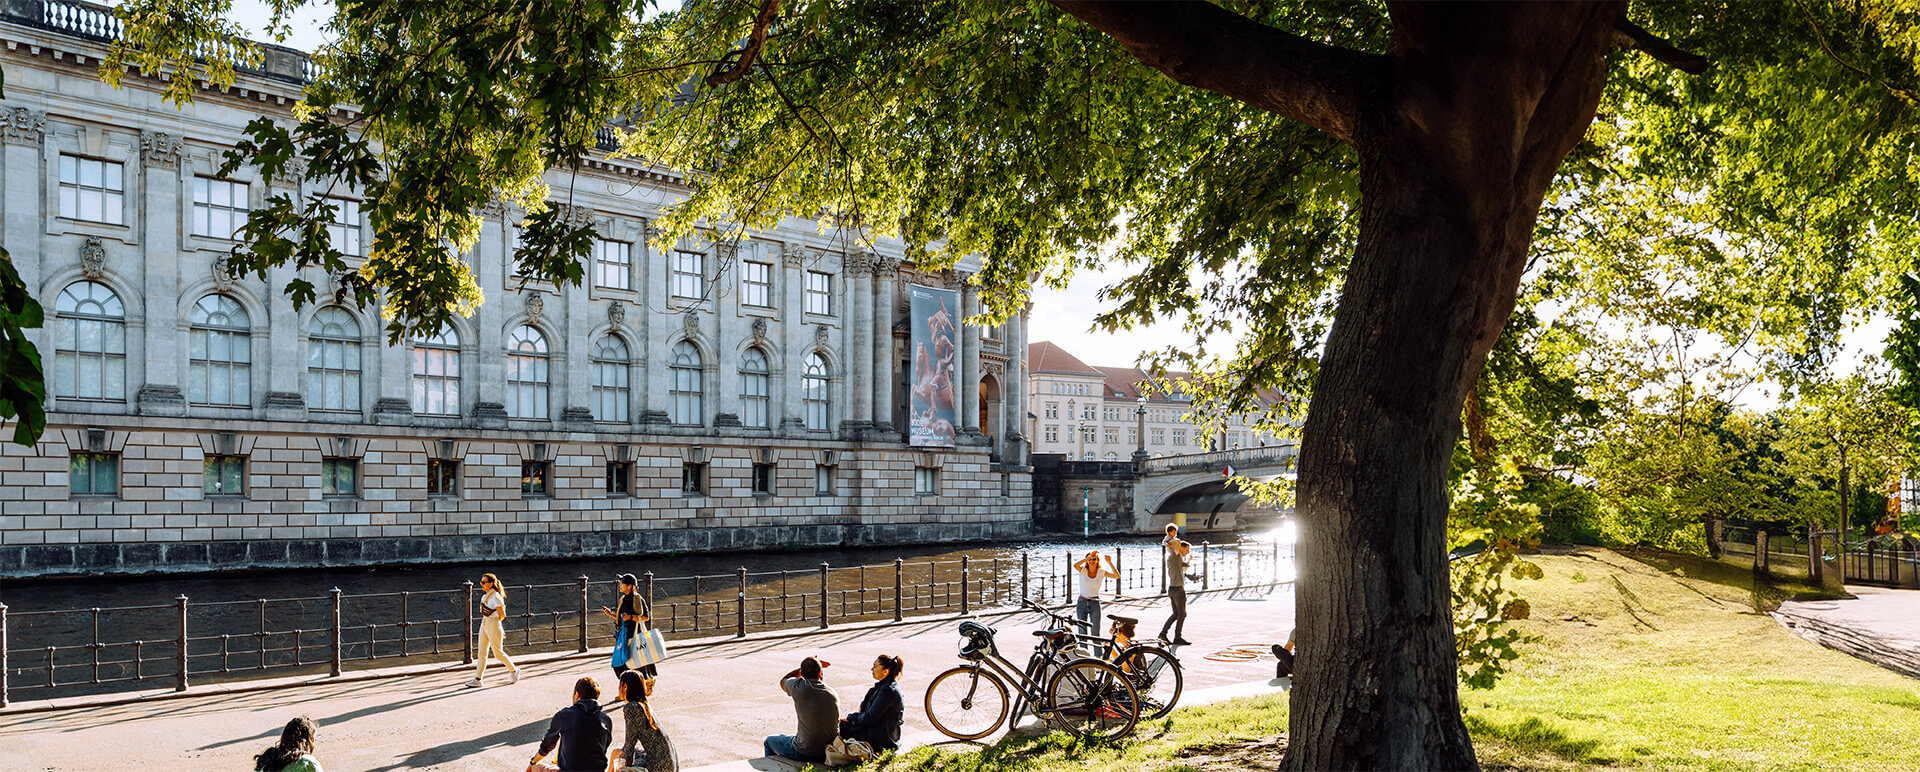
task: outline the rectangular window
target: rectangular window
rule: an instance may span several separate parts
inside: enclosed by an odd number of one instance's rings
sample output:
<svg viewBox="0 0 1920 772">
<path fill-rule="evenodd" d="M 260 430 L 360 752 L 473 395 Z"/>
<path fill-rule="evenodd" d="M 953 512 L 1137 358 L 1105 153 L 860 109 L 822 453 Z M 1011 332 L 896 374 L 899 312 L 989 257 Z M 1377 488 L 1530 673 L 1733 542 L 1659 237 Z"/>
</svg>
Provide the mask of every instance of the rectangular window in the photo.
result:
<svg viewBox="0 0 1920 772">
<path fill-rule="evenodd" d="M 1172 445 L 1184 447 L 1186 444 L 1186 431 L 1177 429 L 1172 431 Z"/>
<path fill-rule="evenodd" d="M 1130 446 L 1137 446 L 1139 439 L 1138 431 L 1137 428 L 1131 428 L 1127 430 L 1127 444 Z"/>
<path fill-rule="evenodd" d="M 682 495 L 703 495 L 706 488 L 706 463 L 683 463 L 682 476 Z"/>
<path fill-rule="evenodd" d="M 74 494 L 91 495 L 113 495 L 117 493 L 117 455 L 93 453 L 72 453 L 70 457 L 70 492 Z"/>
<path fill-rule="evenodd" d="M 806 277 L 806 313 L 818 315 L 831 315 L 833 311 L 832 306 L 832 277 L 828 273 L 808 271 Z"/>
<path fill-rule="evenodd" d="M 249 189 L 246 183 L 208 177 L 194 177 L 193 231 L 195 235 L 224 239 L 233 239 L 237 231 L 245 224 L 250 207 Z"/>
<path fill-rule="evenodd" d="M 1087 443 L 1092 443 L 1096 442 L 1096 428 L 1087 426 L 1081 426 L 1081 440 Z"/>
<path fill-rule="evenodd" d="M 521 491 L 524 496 L 544 496 L 548 494 L 549 484 L 549 467 L 548 462 L 540 461 L 523 461 L 522 466 Z"/>
<path fill-rule="evenodd" d="M 1083 420 L 1087 420 L 1089 421 L 1096 420 L 1096 407 L 1093 405 L 1088 405 L 1083 408 Z"/>
<path fill-rule="evenodd" d="M 1104 443 L 1108 445 L 1118 445 L 1118 433 L 1117 429 L 1111 428 L 1106 428 L 1103 432 Z"/>
<path fill-rule="evenodd" d="M 1110 407 L 1103 409 L 1104 420 L 1111 422 L 1115 422 L 1119 420 L 1119 409 Z"/>
<path fill-rule="evenodd" d="M 1057 402 L 1047 402 L 1045 406 L 1044 414 L 1046 419 L 1057 419 L 1059 411 Z"/>
<path fill-rule="evenodd" d="M 671 295 L 675 298 L 700 298 L 704 296 L 704 270 L 705 254 L 700 252 L 676 251 L 672 253 Z"/>
<path fill-rule="evenodd" d="M 816 464 L 815 477 L 815 495 L 834 495 L 835 487 L 836 468 L 832 465 Z"/>
<path fill-rule="evenodd" d="M 1159 428 L 1155 428 L 1150 430 L 1149 434 L 1150 438 L 1150 444 L 1158 446 L 1164 444 L 1165 436 L 1164 430 Z"/>
<path fill-rule="evenodd" d="M 775 465 L 771 464 L 755 463 L 752 469 L 752 493 L 770 495 L 773 491 L 773 485 Z"/>
<path fill-rule="evenodd" d="M 357 479 L 357 463 L 356 459 L 336 458 L 324 458 L 322 462 L 322 493 L 327 496 L 354 496 L 358 494 Z"/>
<path fill-rule="evenodd" d="M 59 193 L 60 217 L 118 225 L 124 224 L 123 191 L 123 167 L 121 163 L 61 154 L 60 159 Z"/>
<path fill-rule="evenodd" d="M 1059 441 L 1059 435 L 1058 426 L 1053 425 L 1045 426 L 1045 442 L 1051 443 L 1055 443 Z"/>
<path fill-rule="evenodd" d="M 939 469 L 935 467 L 915 467 L 915 495 L 936 495 L 940 493 Z"/>
<path fill-rule="evenodd" d="M 1227 444 L 1228 448 L 1237 448 L 1241 446 L 1243 442 L 1243 436 L 1241 432 L 1235 431 L 1228 433 L 1227 440 Z"/>
<path fill-rule="evenodd" d="M 631 462 L 609 462 L 606 466 L 605 491 L 609 496 L 625 496 L 630 494 Z"/>
<path fill-rule="evenodd" d="M 362 237 L 363 233 L 362 228 L 363 221 L 359 202 L 347 199 L 329 198 L 326 202 L 336 207 L 332 223 L 328 227 L 329 239 L 334 250 L 345 256 L 363 256 Z"/>
<path fill-rule="evenodd" d="M 772 307 L 772 264 L 747 261 L 742 263 L 741 288 L 743 305 L 757 307 Z"/>
<path fill-rule="evenodd" d="M 459 496 L 459 473 L 460 461 L 454 460 L 429 459 L 428 463 L 427 484 L 428 495 Z"/>
<path fill-rule="evenodd" d="M 622 290 L 631 289 L 632 281 L 631 244 L 624 242 L 605 240 L 597 240 L 595 248 L 595 282 L 597 286 Z"/>
<path fill-rule="evenodd" d="M 204 462 L 204 494 L 211 496 L 238 496 L 245 494 L 244 475 L 245 458 L 240 456 L 206 456 Z"/>
</svg>

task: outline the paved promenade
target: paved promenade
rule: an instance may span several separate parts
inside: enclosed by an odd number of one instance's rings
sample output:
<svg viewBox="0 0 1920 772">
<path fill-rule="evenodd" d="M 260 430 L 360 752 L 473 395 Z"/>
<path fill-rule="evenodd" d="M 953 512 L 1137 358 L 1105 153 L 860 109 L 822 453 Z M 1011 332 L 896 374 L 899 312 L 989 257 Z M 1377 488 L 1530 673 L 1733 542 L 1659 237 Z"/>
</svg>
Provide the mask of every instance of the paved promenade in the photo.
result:
<svg viewBox="0 0 1920 772">
<path fill-rule="evenodd" d="M 311 683 L 291 688 L 227 694 L 208 694 L 127 704 L 26 713 L 0 712 L 0 770 L 97 770 L 135 767 L 156 770 L 245 770 L 292 715 L 311 715 L 321 725 L 318 753 L 328 771 L 443 770 L 519 770 L 533 754 L 552 712 L 566 705 L 573 681 L 591 675 L 607 686 L 612 679 L 604 648 L 589 657 L 527 658 L 520 683 L 507 685 L 504 669 L 490 666 L 486 688 L 466 689 L 470 668 L 453 668 L 371 680 Z M 920 708 L 927 680 L 957 662 L 956 617 L 791 637 L 681 645 L 664 666 L 654 698 L 657 714 L 688 768 L 781 769 L 759 758 L 762 737 L 794 730 L 792 706 L 775 682 L 809 653 L 833 662 L 826 679 L 839 693 L 843 713 L 855 710 L 871 681 L 868 666 L 879 653 L 899 654 L 907 663 L 901 684 L 908 701 L 906 739 L 925 743 L 938 740 Z M 1198 644 L 1180 651 L 1188 693 L 1200 699 L 1280 689 L 1270 683 L 1273 661 L 1216 662 L 1204 655 L 1231 644 L 1282 642 L 1291 628 L 1294 611 L 1290 584 L 1275 590 L 1218 591 L 1193 596 L 1186 636 Z M 1019 664 L 1030 652 L 1039 615 L 1006 612 L 984 616 L 998 629 L 1002 653 Z M 1166 613 L 1164 601 L 1128 608 L 1110 605 L 1108 610 L 1142 618 L 1142 634 L 1155 632 Z M 615 737 L 623 732 L 616 708 Z"/>
<path fill-rule="evenodd" d="M 1915 678 L 1920 678 L 1920 590 L 1894 589 L 1850 584 L 1847 589 L 1855 599 L 1782 603 L 1774 615 L 1786 626 L 1813 641 Z"/>
</svg>

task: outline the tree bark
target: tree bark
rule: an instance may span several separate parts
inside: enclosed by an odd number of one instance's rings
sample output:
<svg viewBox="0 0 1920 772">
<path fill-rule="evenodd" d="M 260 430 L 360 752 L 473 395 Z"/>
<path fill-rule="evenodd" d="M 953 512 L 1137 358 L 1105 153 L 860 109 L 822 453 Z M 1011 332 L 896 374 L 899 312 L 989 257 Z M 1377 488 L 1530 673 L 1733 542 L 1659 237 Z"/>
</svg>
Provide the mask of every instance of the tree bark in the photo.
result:
<svg viewBox="0 0 1920 772">
<path fill-rule="evenodd" d="M 1605 50 L 1625 6 L 1618 3 L 1493 5 L 1392 5 L 1394 29 L 1386 89 L 1362 104 L 1353 135 L 1361 160 L 1361 233 L 1314 388 L 1301 454 L 1297 659 L 1285 769 L 1466 769 L 1478 767 L 1459 709 L 1446 554 L 1447 473 L 1465 397 L 1512 308 L 1538 210 L 1554 172 L 1590 124 L 1604 82 Z"/>
</svg>

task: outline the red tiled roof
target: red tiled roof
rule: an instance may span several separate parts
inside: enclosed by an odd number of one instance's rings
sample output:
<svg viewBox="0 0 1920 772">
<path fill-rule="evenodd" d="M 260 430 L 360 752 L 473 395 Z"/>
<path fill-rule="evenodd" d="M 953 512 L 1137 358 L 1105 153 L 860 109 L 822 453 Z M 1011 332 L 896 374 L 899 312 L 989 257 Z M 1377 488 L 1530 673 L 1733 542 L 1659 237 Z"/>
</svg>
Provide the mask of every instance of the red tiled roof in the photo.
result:
<svg viewBox="0 0 1920 772">
<path fill-rule="evenodd" d="M 1028 354 L 1027 365 L 1030 372 L 1094 376 L 1105 376 L 1104 372 L 1086 364 L 1060 347 L 1048 341 L 1030 343 Z"/>
</svg>

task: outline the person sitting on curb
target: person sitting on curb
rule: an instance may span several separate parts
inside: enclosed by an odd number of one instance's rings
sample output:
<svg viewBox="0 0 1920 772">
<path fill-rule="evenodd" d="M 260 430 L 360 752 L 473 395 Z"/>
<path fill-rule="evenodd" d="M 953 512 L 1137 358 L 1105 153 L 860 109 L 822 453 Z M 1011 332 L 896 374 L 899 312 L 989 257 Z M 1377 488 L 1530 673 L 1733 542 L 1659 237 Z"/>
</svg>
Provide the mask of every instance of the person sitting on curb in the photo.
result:
<svg viewBox="0 0 1920 772">
<path fill-rule="evenodd" d="M 572 694 L 574 703 L 554 714 L 536 755 L 529 762 L 526 772 L 602 772 L 605 768 L 612 736 L 612 719 L 599 707 L 600 688 L 592 677 L 582 677 L 575 684 Z M 545 758 L 558 745 L 558 752 L 553 764 L 543 763 Z"/>
<path fill-rule="evenodd" d="M 825 749 L 837 736 L 839 713 L 837 695 L 823 680 L 821 671 L 830 664 L 810 656 L 802 660 L 800 667 L 782 677 L 780 684 L 783 691 L 792 698 L 799 723 L 796 735 L 773 735 L 766 738 L 763 744 L 765 755 L 782 757 L 799 761 L 819 763 L 825 761 Z"/>
<path fill-rule="evenodd" d="M 877 752 L 897 749 L 904 719 L 904 700 L 896 681 L 903 669 L 903 661 L 899 656 L 879 655 L 872 667 L 872 674 L 876 682 L 863 698 L 860 711 L 848 715 L 839 723 L 839 736 L 865 742 Z"/>
<path fill-rule="evenodd" d="M 645 677 L 637 670 L 629 670 L 621 674 L 618 695 L 624 702 L 623 715 L 625 726 L 625 740 L 621 748 L 614 750 L 609 760 L 607 772 L 622 772 L 627 769 L 645 772 L 677 772 L 680 768 L 678 756 L 670 741 L 653 716 L 649 699 L 654 687 L 654 679 Z"/>
<path fill-rule="evenodd" d="M 278 742 L 261 753 L 255 756 L 256 772 L 322 772 L 321 765 L 313 754 L 317 729 L 316 721 L 306 716 L 299 716 L 289 721 L 285 726 Z"/>
</svg>

